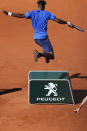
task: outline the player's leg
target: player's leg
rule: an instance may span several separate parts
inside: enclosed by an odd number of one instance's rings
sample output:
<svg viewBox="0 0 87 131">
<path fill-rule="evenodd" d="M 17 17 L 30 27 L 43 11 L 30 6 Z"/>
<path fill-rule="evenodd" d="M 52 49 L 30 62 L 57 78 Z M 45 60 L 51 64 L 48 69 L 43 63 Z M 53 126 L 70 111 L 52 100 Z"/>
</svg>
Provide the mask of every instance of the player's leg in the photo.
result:
<svg viewBox="0 0 87 131">
<path fill-rule="evenodd" d="M 39 53 L 36 49 L 34 52 L 34 58 L 36 63 L 40 57 L 45 57 L 45 62 L 48 63 L 49 63 L 50 59 L 54 59 L 54 55 L 53 52 L 45 53 Z"/>
<path fill-rule="evenodd" d="M 34 59 L 36 63 L 41 56 L 40 53 L 36 50 L 34 50 Z"/>
<path fill-rule="evenodd" d="M 39 53 L 41 57 L 42 56 L 50 59 L 54 59 L 54 55 L 53 50 L 52 52 L 45 53 L 45 52 L 43 53 Z"/>
<path fill-rule="evenodd" d="M 87 95 L 83 100 L 79 107 L 75 110 L 73 111 L 77 113 L 79 112 L 79 111 L 82 107 L 87 101 Z"/>
<path fill-rule="evenodd" d="M 42 56 L 47 58 L 50 59 L 54 59 L 54 55 L 53 48 L 50 41 L 49 40 L 48 36 L 47 38 L 42 40 L 43 44 L 42 42 L 42 46 L 44 53 L 41 53 Z"/>
<path fill-rule="evenodd" d="M 36 50 L 34 52 L 34 58 L 36 63 L 40 57 L 45 57 L 45 62 L 48 63 L 49 63 L 50 59 L 53 60 L 54 58 L 54 53 L 53 52 L 45 53 L 41 53 Z"/>
<path fill-rule="evenodd" d="M 35 41 L 37 44 L 43 48 L 44 53 L 41 53 L 37 51 L 35 51 L 35 54 L 37 54 L 37 58 L 44 57 L 45 57 L 46 61 L 46 63 L 50 63 L 49 62 L 50 59 L 54 59 L 54 55 L 53 48 L 48 38 L 44 38 L 46 39 L 41 39 L 37 40 L 39 39 L 35 40 Z"/>
<path fill-rule="evenodd" d="M 46 53 L 45 52 L 40 54 L 44 57 L 45 57 L 45 62 L 47 63 L 51 62 L 49 61 L 54 59 L 54 55 L 53 50 L 52 52 Z"/>
</svg>

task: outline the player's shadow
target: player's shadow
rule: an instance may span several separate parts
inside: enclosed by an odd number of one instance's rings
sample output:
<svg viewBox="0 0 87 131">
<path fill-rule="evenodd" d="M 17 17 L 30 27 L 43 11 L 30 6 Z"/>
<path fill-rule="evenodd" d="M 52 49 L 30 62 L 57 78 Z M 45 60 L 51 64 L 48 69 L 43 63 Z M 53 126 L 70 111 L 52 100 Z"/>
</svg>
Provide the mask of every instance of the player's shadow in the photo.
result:
<svg viewBox="0 0 87 131">
<path fill-rule="evenodd" d="M 83 99 L 87 96 L 87 90 L 83 89 L 85 90 L 73 90 L 73 92 L 75 104 L 77 104 L 81 103 Z"/>
<path fill-rule="evenodd" d="M 69 75 L 69 79 L 74 79 L 78 78 L 79 79 L 83 79 L 87 80 L 87 76 L 80 75 L 83 73 L 77 73 L 75 74 L 74 74 L 70 76 Z M 59 79 L 63 79 L 66 78 L 64 79 L 68 78 L 68 74 L 69 73 L 66 72 L 62 73 L 59 77 Z"/>
<path fill-rule="evenodd" d="M 22 90 L 22 88 L 15 88 L 11 89 L 0 89 L 0 95 L 4 95 L 10 93 L 16 92 Z"/>
<path fill-rule="evenodd" d="M 74 74 L 68 77 L 71 79 L 80 78 L 78 79 L 83 79 L 87 80 L 87 76 L 80 75 L 83 73 L 77 73 L 75 74 Z"/>
</svg>

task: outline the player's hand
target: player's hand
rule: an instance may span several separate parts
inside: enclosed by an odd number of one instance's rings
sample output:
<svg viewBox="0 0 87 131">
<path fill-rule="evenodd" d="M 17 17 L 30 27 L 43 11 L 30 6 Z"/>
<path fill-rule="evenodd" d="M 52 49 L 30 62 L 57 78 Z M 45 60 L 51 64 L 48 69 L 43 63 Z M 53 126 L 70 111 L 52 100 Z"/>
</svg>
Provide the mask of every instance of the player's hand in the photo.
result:
<svg viewBox="0 0 87 131">
<path fill-rule="evenodd" d="M 77 109 L 73 111 L 76 113 L 78 113 L 80 109 L 81 108 L 77 108 Z"/>
<path fill-rule="evenodd" d="M 2 12 L 6 15 L 8 15 L 8 12 L 4 10 Z"/>
<path fill-rule="evenodd" d="M 71 27 L 69 28 L 74 28 L 74 25 L 69 22 L 67 22 L 67 26 Z"/>
</svg>

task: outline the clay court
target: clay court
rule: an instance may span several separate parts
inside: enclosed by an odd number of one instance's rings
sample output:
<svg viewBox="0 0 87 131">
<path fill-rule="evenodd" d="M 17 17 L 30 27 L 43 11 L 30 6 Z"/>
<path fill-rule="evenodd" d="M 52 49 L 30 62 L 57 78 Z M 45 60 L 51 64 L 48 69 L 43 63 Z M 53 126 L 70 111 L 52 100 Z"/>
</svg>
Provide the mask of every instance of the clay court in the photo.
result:
<svg viewBox="0 0 87 131">
<path fill-rule="evenodd" d="M 37 49 L 42 52 L 42 49 L 35 44 L 33 38 L 33 34 L 34 32 L 32 28 L 31 22 L 30 20 L 14 18 L 9 16 L 5 16 L 1 11 L 4 9 L 10 12 L 25 13 L 32 10 L 37 9 L 36 0 L 30 1 L 32 0 L 11 0 L 13 1 L 5 0 L 0 0 L 0 131 L 87 131 L 87 102 L 77 115 L 73 110 L 76 109 L 83 99 L 87 94 L 87 19 L 86 15 L 87 9 L 87 0 L 61 0 L 63 1 L 55 0 L 56 1 L 51 0 L 47 0 L 47 5 L 46 9 L 56 15 L 57 17 L 65 20 L 82 27 L 86 30 L 84 33 L 70 28 L 65 25 L 61 25 L 56 23 L 52 21 L 49 21 L 48 28 L 48 32 L 50 40 L 54 48 L 55 54 L 55 60 L 50 62 L 49 64 L 46 64 L 44 58 L 40 58 L 39 62 L 35 63 L 33 57 L 33 49 Z M 68 71 L 69 73 L 72 84 L 72 87 L 76 104 L 74 105 L 34 105 L 28 104 L 28 72 L 32 70 L 47 70 Z"/>
</svg>

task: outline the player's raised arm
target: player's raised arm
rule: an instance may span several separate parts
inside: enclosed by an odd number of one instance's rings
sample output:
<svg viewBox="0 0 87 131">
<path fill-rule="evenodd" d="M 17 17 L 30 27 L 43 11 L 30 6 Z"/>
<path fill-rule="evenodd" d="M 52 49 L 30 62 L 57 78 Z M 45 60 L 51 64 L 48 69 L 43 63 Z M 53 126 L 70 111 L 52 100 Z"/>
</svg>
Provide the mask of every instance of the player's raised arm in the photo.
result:
<svg viewBox="0 0 87 131">
<path fill-rule="evenodd" d="M 8 12 L 4 10 L 2 12 L 6 15 L 15 17 L 20 18 L 25 18 L 25 14 L 17 13 Z"/>
<path fill-rule="evenodd" d="M 55 17 L 54 21 L 60 24 L 65 24 L 70 27 L 73 28 L 74 28 L 73 25 L 72 23 L 71 25 L 71 23 L 64 20 L 62 20 L 58 18 Z"/>
</svg>

